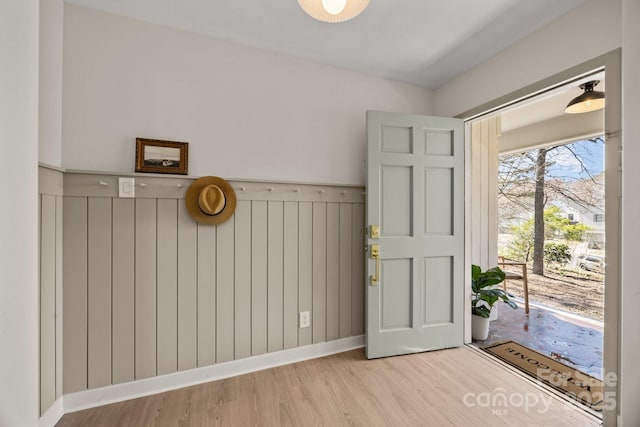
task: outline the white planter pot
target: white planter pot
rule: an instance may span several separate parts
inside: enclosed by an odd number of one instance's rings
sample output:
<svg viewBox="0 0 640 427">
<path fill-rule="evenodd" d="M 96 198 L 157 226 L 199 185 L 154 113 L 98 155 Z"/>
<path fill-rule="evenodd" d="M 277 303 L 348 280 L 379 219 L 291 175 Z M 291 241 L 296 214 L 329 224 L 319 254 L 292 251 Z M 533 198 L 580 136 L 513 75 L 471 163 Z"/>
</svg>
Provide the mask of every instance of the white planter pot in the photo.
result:
<svg viewBox="0 0 640 427">
<path fill-rule="evenodd" d="M 476 340 L 486 340 L 489 332 L 490 318 L 484 318 L 480 316 L 472 315 L 472 338 Z"/>
<path fill-rule="evenodd" d="M 490 312 L 490 316 L 488 320 L 493 321 L 498 319 L 499 305 L 497 304 L 493 306 Z"/>
</svg>

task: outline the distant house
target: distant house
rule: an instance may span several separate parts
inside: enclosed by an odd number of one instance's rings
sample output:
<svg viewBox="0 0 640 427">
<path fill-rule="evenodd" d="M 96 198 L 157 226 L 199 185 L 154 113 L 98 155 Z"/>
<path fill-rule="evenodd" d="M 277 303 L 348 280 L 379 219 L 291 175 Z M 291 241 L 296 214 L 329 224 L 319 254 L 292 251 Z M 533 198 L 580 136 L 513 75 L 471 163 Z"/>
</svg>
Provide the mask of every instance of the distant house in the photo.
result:
<svg viewBox="0 0 640 427">
<path fill-rule="evenodd" d="M 590 228 L 586 235 L 586 240 L 590 243 L 598 245 L 603 244 L 605 239 L 605 223 L 604 200 L 603 198 L 600 206 L 585 206 L 569 200 L 562 201 L 558 200 L 554 200 L 550 204 L 557 207 L 561 210 L 562 215 L 570 220 L 572 224 L 584 224 Z"/>
</svg>

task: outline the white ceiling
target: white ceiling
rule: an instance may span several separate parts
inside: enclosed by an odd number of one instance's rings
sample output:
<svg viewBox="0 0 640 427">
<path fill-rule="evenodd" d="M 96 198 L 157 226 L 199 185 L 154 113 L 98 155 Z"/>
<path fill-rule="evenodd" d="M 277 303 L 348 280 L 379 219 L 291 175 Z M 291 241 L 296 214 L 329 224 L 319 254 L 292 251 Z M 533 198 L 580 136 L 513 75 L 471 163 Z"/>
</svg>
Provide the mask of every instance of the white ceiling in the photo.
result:
<svg viewBox="0 0 640 427">
<path fill-rule="evenodd" d="M 65 0 L 71 3 L 214 37 L 325 64 L 435 89 L 498 53 L 553 20 L 580 5 L 584 0 L 374 0 L 363 14 L 350 21 L 339 24 L 329 24 L 316 21 L 305 14 L 294 0 Z"/>
<path fill-rule="evenodd" d="M 516 104 L 500 111 L 501 121 L 501 131 L 504 133 L 520 128 L 543 122 L 559 117 L 571 117 L 564 112 L 568 103 L 574 98 L 583 93 L 583 90 L 579 88 L 580 84 L 593 80 L 600 81 L 594 90 L 606 92 L 605 85 L 605 72 L 598 72 L 584 77 L 567 84 L 546 92 L 531 99 Z"/>
</svg>

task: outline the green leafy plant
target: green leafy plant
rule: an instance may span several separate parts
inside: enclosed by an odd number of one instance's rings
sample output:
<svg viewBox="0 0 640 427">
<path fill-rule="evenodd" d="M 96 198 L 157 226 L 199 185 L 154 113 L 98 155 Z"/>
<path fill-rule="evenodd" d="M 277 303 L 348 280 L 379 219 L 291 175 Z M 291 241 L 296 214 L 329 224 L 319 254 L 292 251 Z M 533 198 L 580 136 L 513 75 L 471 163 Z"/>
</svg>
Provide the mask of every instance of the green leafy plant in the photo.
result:
<svg viewBox="0 0 640 427">
<path fill-rule="evenodd" d="M 556 206 L 552 206 L 544 210 L 544 240 L 561 239 L 572 241 L 583 241 L 587 232 L 593 228 L 583 224 L 572 224 L 570 220 L 562 215 L 560 209 Z M 512 239 L 506 251 L 509 258 L 528 262 L 532 254 L 534 245 L 534 218 L 532 217 L 522 224 L 511 227 L 510 232 Z M 544 256 L 547 257 L 545 244 L 545 252 Z M 562 261 L 554 261 L 562 264 Z"/>
<path fill-rule="evenodd" d="M 494 267 L 483 272 L 480 266 L 472 265 L 472 314 L 485 318 L 490 317 L 491 310 L 495 303 L 501 300 L 514 309 L 518 307 L 509 297 L 505 291 L 501 289 L 495 288 L 495 285 L 502 283 L 505 279 L 505 273 L 498 267 Z"/>
<path fill-rule="evenodd" d="M 563 243 L 549 242 L 544 245 L 544 258 L 545 262 L 550 263 L 555 263 L 564 265 L 571 260 L 571 254 L 569 246 Z"/>
</svg>

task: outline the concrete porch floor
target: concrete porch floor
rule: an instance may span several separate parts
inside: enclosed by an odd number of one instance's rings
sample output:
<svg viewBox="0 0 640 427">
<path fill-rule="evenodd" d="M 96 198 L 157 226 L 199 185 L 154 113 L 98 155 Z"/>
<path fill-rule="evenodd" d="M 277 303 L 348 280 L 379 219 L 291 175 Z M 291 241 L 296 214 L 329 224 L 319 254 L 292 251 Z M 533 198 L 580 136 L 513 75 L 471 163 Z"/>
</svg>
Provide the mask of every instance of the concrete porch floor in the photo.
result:
<svg viewBox="0 0 640 427">
<path fill-rule="evenodd" d="M 491 322 L 490 331 L 487 341 L 474 341 L 473 344 L 479 347 L 502 341 L 512 340 L 546 355 L 567 365 L 580 370 L 602 380 L 603 356 L 603 323 L 542 306 L 531 305 L 529 315 L 525 313 L 524 304 L 517 300 L 519 309 L 512 309 L 503 304 L 499 305 L 498 319 Z"/>
</svg>

